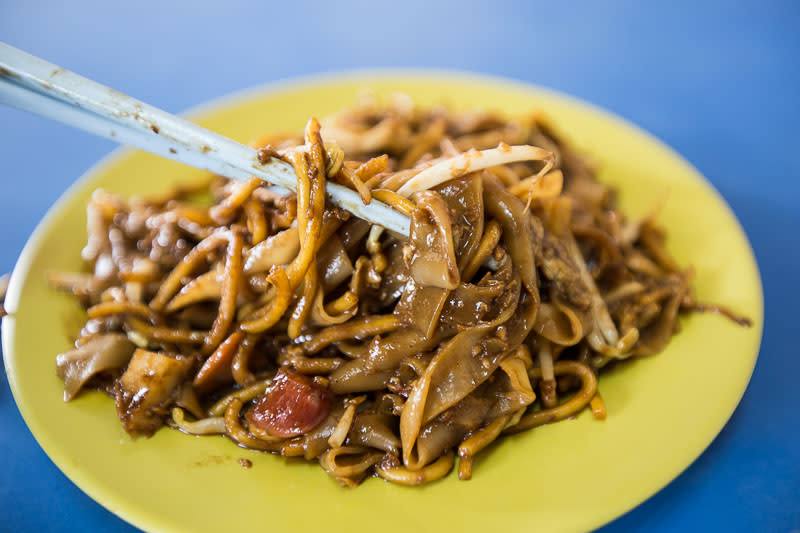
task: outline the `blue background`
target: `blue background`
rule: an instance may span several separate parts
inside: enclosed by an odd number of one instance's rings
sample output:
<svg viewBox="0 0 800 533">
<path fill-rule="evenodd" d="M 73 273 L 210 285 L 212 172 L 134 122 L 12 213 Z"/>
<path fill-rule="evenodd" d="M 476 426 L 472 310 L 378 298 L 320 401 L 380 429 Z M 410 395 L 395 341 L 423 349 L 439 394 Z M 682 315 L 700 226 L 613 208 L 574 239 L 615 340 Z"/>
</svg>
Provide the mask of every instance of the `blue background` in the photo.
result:
<svg viewBox="0 0 800 533">
<path fill-rule="evenodd" d="M 286 77 L 341 69 L 376 66 L 447 67 L 501 75 L 548 86 L 600 105 L 636 123 L 673 146 L 707 176 L 735 210 L 754 247 L 763 278 L 766 308 L 765 332 L 758 364 L 744 399 L 719 437 L 687 471 L 647 502 L 604 528 L 607 532 L 695 530 L 764 531 L 800 530 L 800 411 L 797 400 L 800 359 L 797 348 L 798 256 L 800 217 L 800 2 L 601 2 L 407 1 L 388 4 L 346 1 L 265 5 L 231 1 L 48 2 L 0 0 L 0 39 L 169 111 L 177 112 L 228 92 Z M 0 197 L 0 271 L 10 271 L 25 241 L 46 210 L 80 174 L 115 147 L 110 143 L 16 110 L 0 107 L 0 155 L 3 193 Z M 0 387 L 0 531 L 135 530 L 83 494 L 48 460 L 23 423 L 2 373 Z M 615 490 L 612 481 L 597 490 Z"/>
</svg>

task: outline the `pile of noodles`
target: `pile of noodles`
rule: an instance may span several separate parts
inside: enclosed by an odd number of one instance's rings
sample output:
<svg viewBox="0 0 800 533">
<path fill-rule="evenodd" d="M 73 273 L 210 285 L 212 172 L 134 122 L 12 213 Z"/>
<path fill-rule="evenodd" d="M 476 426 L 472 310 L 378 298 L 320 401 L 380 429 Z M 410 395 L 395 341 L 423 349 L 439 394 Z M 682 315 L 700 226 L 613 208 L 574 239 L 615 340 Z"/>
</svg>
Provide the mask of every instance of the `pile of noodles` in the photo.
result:
<svg viewBox="0 0 800 533">
<path fill-rule="evenodd" d="M 594 179 L 593 165 L 570 150 L 538 115 L 515 121 L 484 112 L 455 113 L 444 108 L 419 109 L 402 96 L 383 106 L 369 100 L 319 123 L 311 118 L 302 137 L 265 136 L 254 141 L 264 162 L 277 157 L 292 164 L 297 173 L 297 194 L 278 194 L 261 181 L 231 182 L 218 177 L 153 198 L 126 200 L 98 189 L 88 205 L 88 242 L 82 254 L 92 273 L 49 273 L 50 283 L 77 296 L 89 315 L 72 350 L 57 357 L 67 401 L 85 387 L 103 390 L 115 398 L 120 419 L 128 433 L 149 435 L 165 423 L 192 434 L 223 434 L 243 447 L 315 460 L 342 484 L 356 485 L 371 473 L 402 484 L 420 484 L 446 476 L 459 456 L 458 477 L 469 480 L 473 456 L 500 436 L 571 417 L 588 406 L 599 419 L 606 415 L 597 387 L 597 374 L 612 361 L 661 352 L 677 329 L 679 311 L 709 308 L 696 303 L 690 292 L 691 270 L 682 270 L 664 249 L 664 233 L 648 218 L 629 222 L 615 207 L 615 192 Z M 325 203 L 325 187 L 329 180 L 354 188 L 366 204 L 376 198 L 411 216 L 411 237 L 392 233 Z"/>
</svg>

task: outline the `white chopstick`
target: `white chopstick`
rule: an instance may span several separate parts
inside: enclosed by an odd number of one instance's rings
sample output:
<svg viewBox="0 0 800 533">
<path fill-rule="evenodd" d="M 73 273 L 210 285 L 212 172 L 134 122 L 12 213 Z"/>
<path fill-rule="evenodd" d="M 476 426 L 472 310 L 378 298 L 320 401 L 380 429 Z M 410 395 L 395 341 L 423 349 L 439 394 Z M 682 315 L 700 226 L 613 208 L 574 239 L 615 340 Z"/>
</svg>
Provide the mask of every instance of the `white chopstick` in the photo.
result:
<svg viewBox="0 0 800 533">
<path fill-rule="evenodd" d="M 266 164 L 260 164 L 256 150 L 151 106 L 48 62 L 0 42 L 0 102 L 55 120 L 105 138 L 236 180 L 246 180 L 254 176 L 293 191 L 297 185 L 293 168 L 287 163 L 274 159 Z M 326 189 L 331 202 L 361 218 L 401 234 L 408 235 L 410 230 L 409 217 L 374 199 L 366 206 L 355 191 L 334 183 L 328 183 Z"/>
</svg>

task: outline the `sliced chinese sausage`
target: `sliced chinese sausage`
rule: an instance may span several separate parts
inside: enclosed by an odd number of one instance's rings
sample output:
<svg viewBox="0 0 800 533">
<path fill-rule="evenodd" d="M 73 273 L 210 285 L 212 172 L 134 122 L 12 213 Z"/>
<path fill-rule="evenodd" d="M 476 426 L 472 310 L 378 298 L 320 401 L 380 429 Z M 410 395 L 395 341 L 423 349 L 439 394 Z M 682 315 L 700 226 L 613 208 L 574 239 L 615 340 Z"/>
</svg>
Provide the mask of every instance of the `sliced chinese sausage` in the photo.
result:
<svg viewBox="0 0 800 533">
<path fill-rule="evenodd" d="M 333 394 L 326 388 L 304 375 L 281 369 L 277 373 L 270 386 L 262 397 L 257 401 L 255 407 L 248 415 L 249 422 L 271 435 L 278 437 L 290 437 L 306 433 L 314 428 L 325 419 L 331 409 Z"/>
</svg>

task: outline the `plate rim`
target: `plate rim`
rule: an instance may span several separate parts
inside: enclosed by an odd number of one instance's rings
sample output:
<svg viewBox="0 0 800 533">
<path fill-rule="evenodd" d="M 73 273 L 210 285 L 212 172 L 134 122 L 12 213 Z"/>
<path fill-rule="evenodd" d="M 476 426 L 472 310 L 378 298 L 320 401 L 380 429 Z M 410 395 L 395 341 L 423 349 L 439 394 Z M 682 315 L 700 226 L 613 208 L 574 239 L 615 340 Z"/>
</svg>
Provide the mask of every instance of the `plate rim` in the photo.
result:
<svg viewBox="0 0 800 533">
<path fill-rule="evenodd" d="M 692 177 L 711 193 L 726 212 L 743 238 L 746 251 L 754 268 L 758 306 L 751 314 L 758 339 L 747 376 L 738 396 L 706 444 L 687 455 L 691 458 L 680 469 L 665 475 L 648 491 L 612 512 L 605 513 L 595 528 L 600 528 L 623 516 L 661 491 L 696 462 L 718 437 L 741 403 L 748 389 L 760 355 L 764 330 L 764 293 L 761 272 L 749 237 L 736 214 L 718 189 L 684 156 L 661 139 L 630 120 L 587 100 L 545 86 L 508 77 L 457 69 L 390 67 L 375 67 L 324 71 L 318 73 L 286 77 L 233 91 L 188 108 L 177 115 L 191 120 L 241 102 L 320 85 L 404 77 L 416 81 L 472 82 L 501 89 L 514 89 L 542 95 L 594 113 L 623 126 L 657 146 L 681 164 Z M 52 445 L 44 445 L 40 440 L 40 425 L 20 397 L 14 363 L 18 356 L 15 349 L 17 321 L 14 315 L 35 254 L 50 227 L 67 200 L 108 168 L 137 149 L 125 146 L 118 146 L 89 167 L 51 205 L 28 238 L 12 270 L 5 301 L 9 314 L 2 318 L 0 333 L 5 371 L 15 404 L 29 431 L 45 454 L 66 477 L 95 502 L 129 524 L 149 530 L 159 530 L 159 520 L 115 505 L 103 499 L 103 491 L 83 474 L 83 469 L 69 464 L 69 458 Z"/>
</svg>

